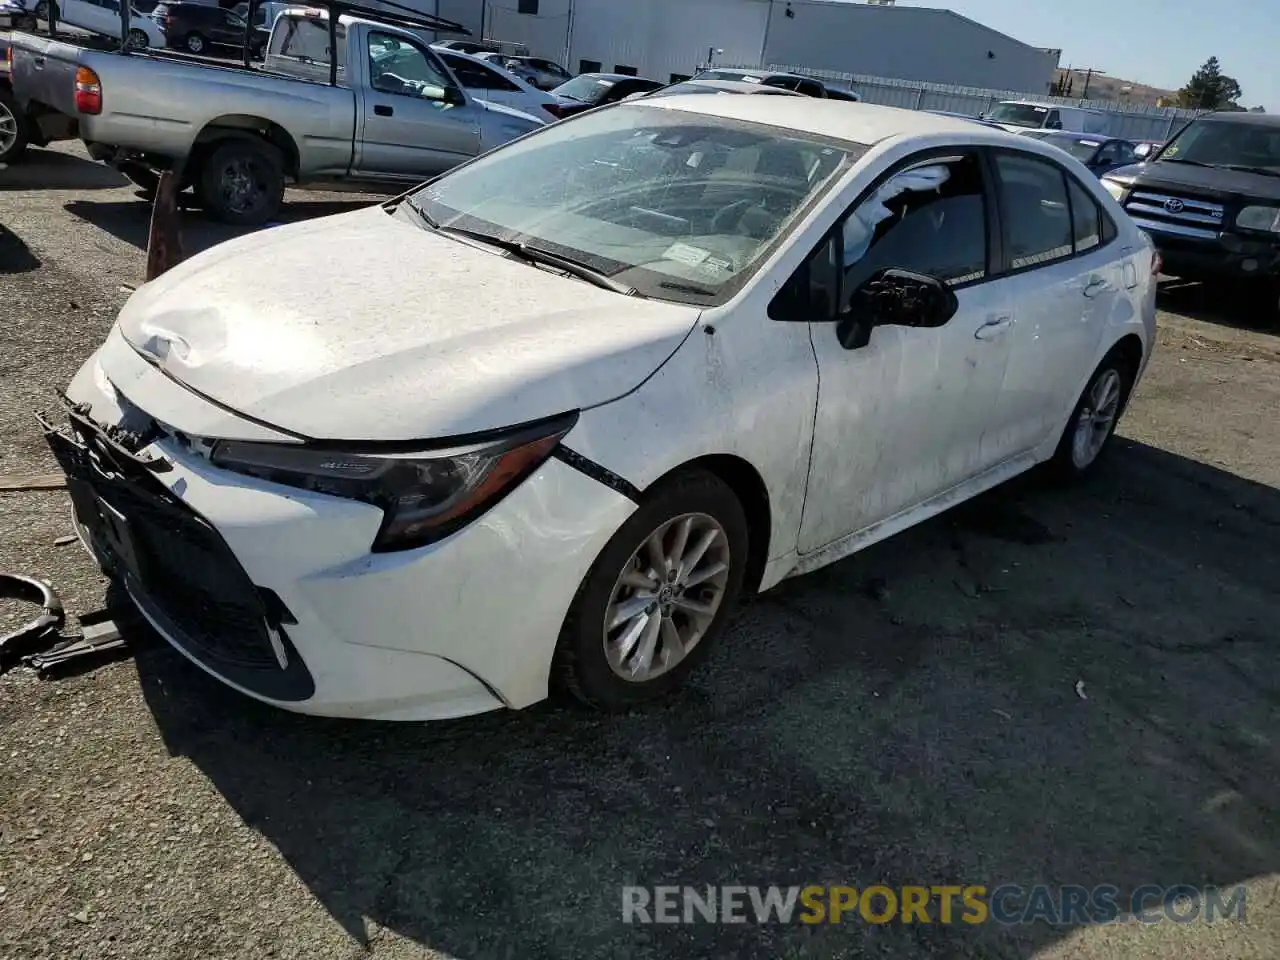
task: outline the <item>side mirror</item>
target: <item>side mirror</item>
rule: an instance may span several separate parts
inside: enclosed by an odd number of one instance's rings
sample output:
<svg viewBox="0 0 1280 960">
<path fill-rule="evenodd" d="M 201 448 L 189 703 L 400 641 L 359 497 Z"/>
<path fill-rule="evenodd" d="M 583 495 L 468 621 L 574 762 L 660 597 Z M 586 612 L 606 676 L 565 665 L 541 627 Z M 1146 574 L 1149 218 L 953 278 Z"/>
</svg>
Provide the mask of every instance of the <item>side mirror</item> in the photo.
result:
<svg viewBox="0 0 1280 960">
<path fill-rule="evenodd" d="M 449 86 L 444 89 L 444 94 L 442 98 L 444 103 L 456 106 L 463 106 L 467 102 L 465 94 L 461 88 L 454 86 Z"/>
<path fill-rule="evenodd" d="M 1134 155 L 1138 160 L 1143 161 L 1147 159 L 1152 153 L 1152 145 L 1144 143 L 1137 146 L 1134 150 Z"/>
<path fill-rule="evenodd" d="M 874 328 L 878 326 L 901 326 L 923 328 L 933 328 L 945 325 L 957 312 L 959 305 L 954 291 L 939 278 L 894 268 L 879 270 L 853 292 L 849 308 L 840 319 L 837 332 L 841 343 L 846 349 L 855 349 L 866 345 Z"/>
</svg>

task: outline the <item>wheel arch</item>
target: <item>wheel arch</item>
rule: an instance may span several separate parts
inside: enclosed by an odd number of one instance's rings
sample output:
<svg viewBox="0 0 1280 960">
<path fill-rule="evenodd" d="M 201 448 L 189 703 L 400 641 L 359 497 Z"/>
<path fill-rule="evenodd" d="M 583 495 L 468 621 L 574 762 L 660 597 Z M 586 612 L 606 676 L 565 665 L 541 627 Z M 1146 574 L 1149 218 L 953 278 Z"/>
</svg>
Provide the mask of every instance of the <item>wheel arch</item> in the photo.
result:
<svg viewBox="0 0 1280 960">
<path fill-rule="evenodd" d="M 769 556 L 772 521 L 772 506 L 767 485 L 757 468 L 744 458 L 733 454 L 709 454 L 685 462 L 669 470 L 646 487 L 644 493 L 649 491 L 674 475 L 691 470 L 701 469 L 713 474 L 730 488 L 743 506 L 748 526 L 748 566 L 744 576 L 743 589 L 749 596 L 758 592 Z"/>
<path fill-rule="evenodd" d="M 264 141 L 279 150 L 283 161 L 283 170 L 287 178 L 297 179 L 300 160 L 299 148 L 293 137 L 284 127 L 264 117 L 244 114 L 227 114 L 210 120 L 197 134 L 187 161 L 188 176 L 195 176 L 205 158 L 221 143 L 227 140 L 245 137 L 254 137 Z"/>
<path fill-rule="evenodd" d="M 1131 377 L 1131 388 L 1142 370 L 1146 349 L 1142 340 L 1136 333 L 1129 332 L 1123 336 L 1107 351 L 1107 355 L 1116 354 L 1120 355 L 1129 366 Z M 1127 405 L 1132 389 L 1126 395 L 1120 412 L 1122 415 Z"/>
</svg>

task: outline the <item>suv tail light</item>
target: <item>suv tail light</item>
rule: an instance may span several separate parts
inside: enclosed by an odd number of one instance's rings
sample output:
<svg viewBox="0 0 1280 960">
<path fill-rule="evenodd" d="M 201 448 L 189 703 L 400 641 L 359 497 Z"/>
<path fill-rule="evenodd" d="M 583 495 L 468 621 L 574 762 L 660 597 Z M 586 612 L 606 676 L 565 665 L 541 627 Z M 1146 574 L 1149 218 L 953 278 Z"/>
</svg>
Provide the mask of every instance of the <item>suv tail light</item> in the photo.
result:
<svg viewBox="0 0 1280 960">
<path fill-rule="evenodd" d="M 82 66 L 77 69 L 75 77 L 75 90 L 74 99 L 76 108 L 79 113 L 89 115 L 97 115 L 101 113 L 102 107 L 102 89 L 99 77 L 96 72 L 87 67 Z"/>
</svg>

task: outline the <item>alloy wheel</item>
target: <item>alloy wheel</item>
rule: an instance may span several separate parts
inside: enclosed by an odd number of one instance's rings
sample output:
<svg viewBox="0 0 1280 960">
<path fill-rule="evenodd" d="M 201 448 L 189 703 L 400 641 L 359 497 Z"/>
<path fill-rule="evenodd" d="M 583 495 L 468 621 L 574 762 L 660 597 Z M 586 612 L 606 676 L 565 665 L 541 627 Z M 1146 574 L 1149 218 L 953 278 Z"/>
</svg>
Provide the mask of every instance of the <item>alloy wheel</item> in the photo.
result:
<svg viewBox="0 0 1280 960">
<path fill-rule="evenodd" d="M 0 156 L 5 156 L 16 145 L 18 138 L 18 119 L 5 102 L 0 101 Z"/>
<path fill-rule="evenodd" d="M 1075 467 L 1081 470 L 1086 468 L 1096 459 L 1106 442 L 1117 420 L 1122 391 L 1122 385 L 1120 373 L 1111 367 L 1100 373 L 1093 383 L 1078 416 L 1072 441 L 1072 460 Z"/>
<path fill-rule="evenodd" d="M 263 173 L 253 161 L 246 158 L 239 158 L 228 162 L 223 169 L 220 181 L 220 192 L 227 208 L 238 215 L 250 213 L 260 206 L 267 194 L 267 185 Z"/>
<path fill-rule="evenodd" d="M 688 513 L 664 522 L 640 544 L 622 570 L 612 591 L 603 623 L 603 646 L 609 666 L 616 675 L 629 682 L 643 683 L 664 675 L 682 662 L 705 635 L 718 613 L 728 585 L 731 555 L 728 537 L 720 522 L 705 513 Z"/>
</svg>

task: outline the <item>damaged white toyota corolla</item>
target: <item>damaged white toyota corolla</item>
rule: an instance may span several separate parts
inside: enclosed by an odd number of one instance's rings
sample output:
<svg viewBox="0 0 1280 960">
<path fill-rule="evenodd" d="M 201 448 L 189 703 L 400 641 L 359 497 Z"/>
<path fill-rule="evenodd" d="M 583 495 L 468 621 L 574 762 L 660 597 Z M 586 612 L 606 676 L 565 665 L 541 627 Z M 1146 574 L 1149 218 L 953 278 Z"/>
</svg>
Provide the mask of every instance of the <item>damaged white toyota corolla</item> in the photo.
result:
<svg viewBox="0 0 1280 960">
<path fill-rule="evenodd" d="M 1069 475 L 1089 470 L 1108 441 L 1154 343 L 1155 251 L 1085 167 L 1051 146 L 935 115 L 821 100 L 689 96 L 622 104 L 553 125 L 479 158 L 389 204 L 255 234 L 214 248 L 139 289 L 69 388 L 67 409 L 47 436 L 67 474 L 83 539 L 163 636 L 198 665 L 245 693 L 292 710 L 347 717 L 427 719 L 526 706 L 562 688 L 601 708 L 620 708 L 670 691 L 708 651 L 741 596 L 833 561 L 1047 460 Z"/>
</svg>

